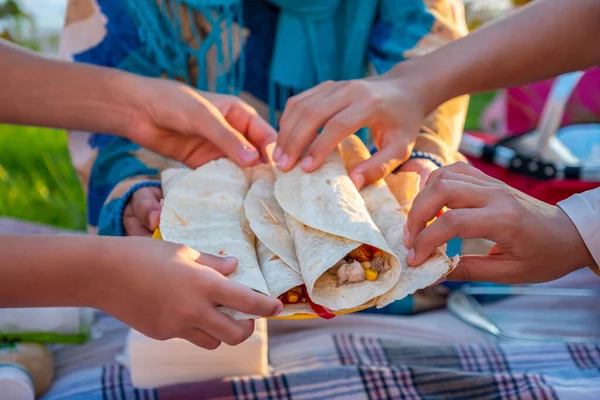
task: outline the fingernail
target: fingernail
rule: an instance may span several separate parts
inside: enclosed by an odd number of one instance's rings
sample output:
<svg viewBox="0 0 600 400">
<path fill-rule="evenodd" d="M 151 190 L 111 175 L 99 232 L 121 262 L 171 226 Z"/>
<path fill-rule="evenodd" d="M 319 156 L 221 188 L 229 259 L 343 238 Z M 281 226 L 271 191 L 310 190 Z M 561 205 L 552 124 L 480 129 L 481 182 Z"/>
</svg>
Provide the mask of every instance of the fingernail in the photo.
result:
<svg viewBox="0 0 600 400">
<path fill-rule="evenodd" d="M 282 154 L 277 164 L 280 169 L 282 169 L 287 168 L 289 161 L 289 156 L 286 154 Z"/>
<path fill-rule="evenodd" d="M 241 156 L 242 160 L 248 163 L 255 161 L 258 157 L 259 159 L 259 155 L 257 151 L 253 149 L 245 147 L 241 152 Z"/>
<path fill-rule="evenodd" d="M 352 180 L 358 190 L 362 189 L 362 188 L 364 184 L 364 176 L 362 175 L 358 175 L 354 177 L 353 176 Z"/>
<path fill-rule="evenodd" d="M 284 304 L 280 303 L 273 314 L 273 316 L 276 316 L 280 314 L 283 310 L 283 305 Z"/>
<path fill-rule="evenodd" d="M 404 243 L 406 247 L 410 247 L 410 233 L 405 227 L 404 234 Z"/>
<path fill-rule="evenodd" d="M 276 147 L 273 154 L 273 159 L 276 163 L 278 161 L 280 157 L 282 152 L 281 148 L 277 147 Z"/>
<path fill-rule="evenodd" d="M 301 165 L 304 170 L 312 168 L 314 161 L 314 159 L 310 156 L 308 156 L 304 158 L 301 164 Z"/>
<path fill-rule="evenodd" d="M 223 261 L 230 263 L 232 263 L 236 261 L 237 260 L 236 257 L 230 256 L 224 256 L 226 257 L 221 257 Z"/>
<path fill-rule="evenodd" d="M 411 265 L 413 265 L 415 258 L 415 251 L 414 249 L 410 249 L 408 254 L 407 257 L 407 263 Z"/>
</svg>

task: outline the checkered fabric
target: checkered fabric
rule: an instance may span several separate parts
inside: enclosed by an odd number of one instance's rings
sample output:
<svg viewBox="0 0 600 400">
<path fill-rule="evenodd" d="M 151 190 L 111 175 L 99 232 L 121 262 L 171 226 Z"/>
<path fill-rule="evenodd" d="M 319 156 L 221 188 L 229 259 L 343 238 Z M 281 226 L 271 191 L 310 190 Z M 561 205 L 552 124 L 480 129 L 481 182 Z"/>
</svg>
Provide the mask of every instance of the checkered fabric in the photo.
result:
<svg viewBox="0 0 600 400">
<path fill-rule="evenodd" d="M 272 374 L 266 377 L 244 376 L 158 388 L 151 390 L 137 390 L 132 386 L 127 369 L 117 364 L 77 372 L 60 378 L 43 399 L 47 400 L 68 399 L 92 399 L 115 400 L 138 399 L 182 400 L 191 399 L 252 400 L 367 399 L 371 400 L 398 399 L 414 400 L 423 399 L 530 399 L 535 400 L 558 399 L 600 399 L 600 349 L 597 344 L 509 343 L 490 345 L 426 345 L 359 335 L 322 333 L 294 339 L 270 348 Z"/>
</svg>

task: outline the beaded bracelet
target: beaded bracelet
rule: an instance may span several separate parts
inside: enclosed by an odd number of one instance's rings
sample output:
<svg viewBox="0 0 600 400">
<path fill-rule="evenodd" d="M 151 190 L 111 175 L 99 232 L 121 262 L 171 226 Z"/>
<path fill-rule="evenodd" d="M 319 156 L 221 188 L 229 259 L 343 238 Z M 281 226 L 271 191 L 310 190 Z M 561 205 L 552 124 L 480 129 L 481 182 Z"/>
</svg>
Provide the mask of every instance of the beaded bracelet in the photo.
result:
<svg viewBox="0 0 600 400">
<path fill-rule="evenodd" d="M 444 167 L 443 166 L 443 163 L 435 156 L 433 154 L 415 150 L 413 150 L 410 155 L 409 159 L 425 159 L 429 160 L 435 164 L 440 168 Z"/>
</svg>

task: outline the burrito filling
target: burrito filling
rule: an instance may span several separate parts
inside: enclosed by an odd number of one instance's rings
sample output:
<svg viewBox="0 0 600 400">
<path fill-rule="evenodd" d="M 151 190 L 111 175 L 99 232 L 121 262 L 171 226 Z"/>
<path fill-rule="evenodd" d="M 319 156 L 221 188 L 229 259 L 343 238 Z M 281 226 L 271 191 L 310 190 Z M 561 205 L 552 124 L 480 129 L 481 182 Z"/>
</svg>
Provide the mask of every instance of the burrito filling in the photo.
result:
<svg viewBox="0 0 600 400">
<path fill-rule="evenodd" d="M 367 244 L 363 244 L 352 251 L 327 271 L 337 277 L 337 285 L 338 287 L 343 285 L 362 282 L 366 280 L 373 281 L 377 280 L 379 274 L 390 269 L 391 267 L 384 254 L 380 249 Z"/>
<path fill-rule="evenodd" d="M 320 317 L 326 319 L 330 319 L 336 316 L 328 309 L 320 305 L 316 304 L 311 300 L 309 296 L 305 285 L 302 285 L 295 287 L 277 297 L 282 303 L 286 305 L 304 303 L 308 303 L 313 311 Z"/>
</svg>

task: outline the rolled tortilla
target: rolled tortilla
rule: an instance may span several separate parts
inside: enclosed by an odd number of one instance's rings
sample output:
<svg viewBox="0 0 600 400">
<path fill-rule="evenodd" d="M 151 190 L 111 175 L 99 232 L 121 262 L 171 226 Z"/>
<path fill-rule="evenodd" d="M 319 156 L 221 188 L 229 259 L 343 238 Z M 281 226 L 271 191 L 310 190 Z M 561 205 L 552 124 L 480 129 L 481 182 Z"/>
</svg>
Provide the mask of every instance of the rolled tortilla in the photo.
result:
<svg viewBox="0 0 600 400">
<path fill-rule="evenodd" d="M 275 197 L 283 210 L 288 227 L 293 239 L 301 273 L 305 281 L 308 293 L 314 302 L 334 311 L 344 310 L 359 307 L 387 292 L 394 286 L 400 275 L 400 262 L 369 215 L 366 205 L 348 176 L 339 150 L 335 150 L 316 172 L 306 173 L 298 166 L 286 173 L 281 173 L 277 167 L 273 166 L 276 176 Z M 388 271 L 382 272 L 375 281 L 365 281 L 337 286 L 337 277 L 327 271 L 350 252 L 363 244 L 367 244 L 381 249 L 391 267 Z M 267 152 L 270 156 L 274 148 L 274 144 L 267 147 Z"/>
<path fill-rule="evenodd" d="M 407 212 L 418 191 L 419 183 L 419 175 L 412 173 L 400 173 L 390 179 L 397 194 L 392 193 L 387 183 L 388 179 L 378 181 L 364 188 L 360 192 L 375 223 L 379 228 L 388 243 L 403 265 L 400 277 L 392 289 L 378 298 L 376 307 L 380 308 L 433 284 L 441 278 L 451 272 L 455 265 L 446 255 L 443 248 L 439 248 L 429 259 L 419 266 L 415 267 L 410 267 L 405 264 L 408 250 L 404 244 L 404 226 L 407 220 Z M 348 170 L 370 157 L 370 153 L 358 137 L 353 135 L 342 141 L 342 148 L 345 164 Z M 403 202 L 402 207 L 397 199 Z"/>
<path fill-rule="evenodd" d="M 247 221 L 244 209 L 244 200 L 249 188 L 248 174 L 230 160 L 221 158 L 186 173 L 174 171 L 163 174 L 169 179 L 160 222 L 160 231 L 164 240 L 186 245 L 198 251 L 221 256 L 235 256 L 238 260 L 238 268 L 228 278 L 267 295 L 269 291 L 259 267 L 255 249 L 255 237 Z M 240 313 L 224 310 L 238 319 L 248 317 Z"/>
<path fill-rule="evenodd" d="M 259 165 L 252 170 L 252 185 L 246 197 L 244 205 L 247 217 L 251 228 L 257 237 L 256 248 L 260 268 L 271 296 L 277 297 L 296 287 L 305 284 L 299 272 L 299 267 L 291 234 L 288 230 L 283 211 L 274 197 L 274 188 L 275 178 L 269 165 Z M 299 303 L 297 304 L 285 304 L 282 312 L 279 316 L 283 317 L 300 313 L 305 314 L 315 314 L 308 303 Z"/>
</svg>

